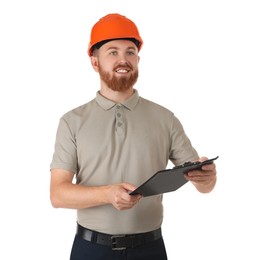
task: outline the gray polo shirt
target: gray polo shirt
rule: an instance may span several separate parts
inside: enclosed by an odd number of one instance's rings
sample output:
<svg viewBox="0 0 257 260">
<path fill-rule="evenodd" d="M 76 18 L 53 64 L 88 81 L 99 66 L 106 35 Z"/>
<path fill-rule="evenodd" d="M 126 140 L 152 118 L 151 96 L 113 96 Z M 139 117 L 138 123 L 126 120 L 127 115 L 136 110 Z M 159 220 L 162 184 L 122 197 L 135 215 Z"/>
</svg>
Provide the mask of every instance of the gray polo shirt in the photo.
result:
<svg viewBox="0 0 257 260">
<path fill-rule="evenodd" d="M 81 185 L 93 186 L 113 184 L 123 182 L 127 182 L 137 186 L 153 175 L 156 171 L 165 169 L 169 159 L 176 165 L 189 160 L 197 159 L 198 155 L 185 133 L 181 124 L 171 111 L 139 96 L 136 89 L 134 93 L 127 101 L 117 104 L 105 98 L 97 92 L 95 99 L 67 113 L 61 118 L 57 132 L 54 155 L 51 164 L 51 169 L 56 168 L 72 171 L 76 174 L 76 182 Z M 90 229 L 109 234 L 125 234 L 147 232 L 159 228 L 163 220 L 163 214 L 162 195 L 157 195 L 144 198 L 132 209 L 119 211 L 111 205 L 107 205 L 77 210 L 77 220 L 79 224 Z"/>
</svg>

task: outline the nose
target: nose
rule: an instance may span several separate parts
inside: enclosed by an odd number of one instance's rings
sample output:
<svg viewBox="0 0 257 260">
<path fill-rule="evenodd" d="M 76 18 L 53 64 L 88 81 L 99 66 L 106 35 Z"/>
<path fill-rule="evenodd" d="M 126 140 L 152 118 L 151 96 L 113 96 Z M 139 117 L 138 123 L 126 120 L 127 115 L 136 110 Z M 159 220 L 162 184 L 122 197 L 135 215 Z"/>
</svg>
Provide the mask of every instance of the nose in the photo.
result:
<svg viewBox="0 0 257 260">
<path fill-rule="evenodd" d="M 119 62 L 120 64 L 124 64 L 127 63 L 126 55 L 124 53 L 120 53 L 119 56 Z"/>
<path fill-rule="evenodd" d="M 120 63 L 124 63 L 128 62 L 129 59 L 127 58 L 129 58 L 128 53 L 128 51 L 126 50 L 122 50 L 118 52 L 118 59 Z"/>
</svg>

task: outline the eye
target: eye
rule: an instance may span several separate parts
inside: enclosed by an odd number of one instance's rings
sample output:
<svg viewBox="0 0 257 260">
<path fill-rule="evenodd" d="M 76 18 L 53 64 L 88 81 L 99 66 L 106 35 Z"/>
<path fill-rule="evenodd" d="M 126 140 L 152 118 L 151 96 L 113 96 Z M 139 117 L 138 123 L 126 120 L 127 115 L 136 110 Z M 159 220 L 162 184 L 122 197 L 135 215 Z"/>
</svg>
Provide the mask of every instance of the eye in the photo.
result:
<svg viewBox="0 0 257 260">
<path fill-rule="evenodd" d="M 118 52 L 117 54 L 117 51 L 112 51 L 111 50 L 110 55 L 115 56 L 117 56 Z"/>
<path fill-rule="evenodd" d="M 130 55 L 128 56 L 135 55 L 135 52 L 133 51 L 128 51 L 127 54 Z"/>
</svg>

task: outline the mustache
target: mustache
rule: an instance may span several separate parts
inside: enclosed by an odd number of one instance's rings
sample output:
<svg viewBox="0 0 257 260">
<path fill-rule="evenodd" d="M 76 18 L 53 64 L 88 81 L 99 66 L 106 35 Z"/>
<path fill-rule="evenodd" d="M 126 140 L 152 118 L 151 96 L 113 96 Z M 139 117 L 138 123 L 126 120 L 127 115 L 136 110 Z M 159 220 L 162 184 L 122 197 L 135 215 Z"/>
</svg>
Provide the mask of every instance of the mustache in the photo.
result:
<svg viewBox="0 0 257 260">
<path fill-rule="evenodd" d="M 114 70 L 120 69 L 124 68 L 125 69 L 133 70 L 133 67 L 130 63 L 126 62 L 127 63 L 117 64 L 114 68 Z"/>
</svg>

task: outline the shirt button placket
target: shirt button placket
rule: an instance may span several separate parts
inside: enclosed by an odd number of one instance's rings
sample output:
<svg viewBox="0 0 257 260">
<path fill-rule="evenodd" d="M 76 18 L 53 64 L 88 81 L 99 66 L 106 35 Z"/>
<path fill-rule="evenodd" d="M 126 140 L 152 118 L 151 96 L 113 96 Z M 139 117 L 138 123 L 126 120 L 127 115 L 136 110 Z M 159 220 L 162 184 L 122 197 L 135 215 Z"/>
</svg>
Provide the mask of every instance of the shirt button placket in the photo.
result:
<svg viewBox="0 0 257 260">
<path fill-rule="evenodd" d="M 125 128 L 123 114 L 123 110 L 121 105 L 117 105 L 116 108 L 115 114 L 116 118 L 116 131 L 119 136 L 124 137 L 125 133 Z"/>
</svg>

